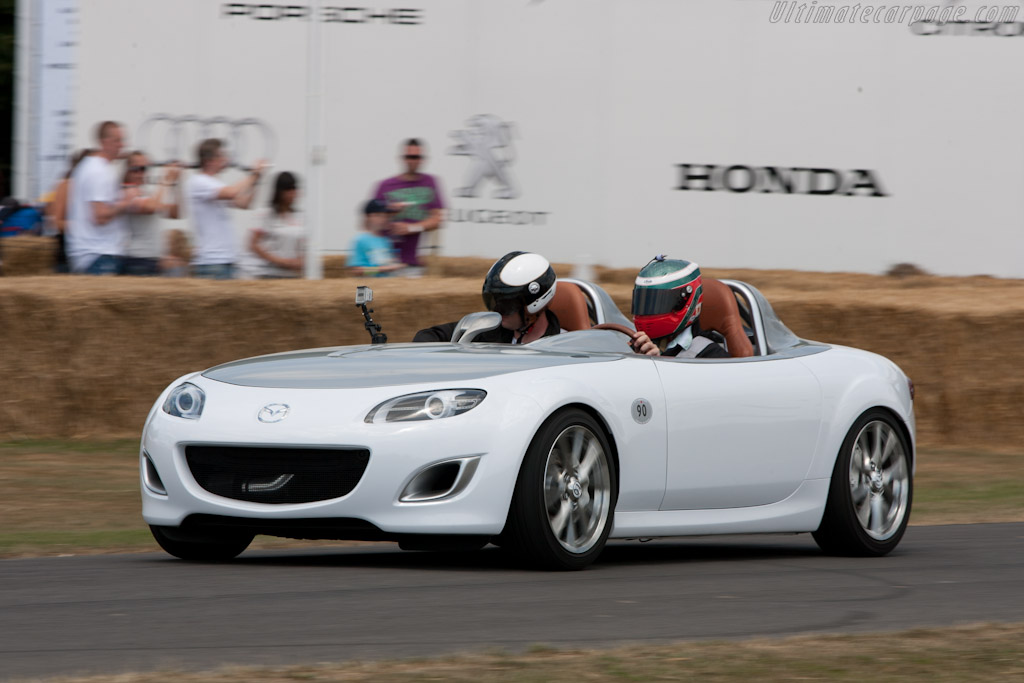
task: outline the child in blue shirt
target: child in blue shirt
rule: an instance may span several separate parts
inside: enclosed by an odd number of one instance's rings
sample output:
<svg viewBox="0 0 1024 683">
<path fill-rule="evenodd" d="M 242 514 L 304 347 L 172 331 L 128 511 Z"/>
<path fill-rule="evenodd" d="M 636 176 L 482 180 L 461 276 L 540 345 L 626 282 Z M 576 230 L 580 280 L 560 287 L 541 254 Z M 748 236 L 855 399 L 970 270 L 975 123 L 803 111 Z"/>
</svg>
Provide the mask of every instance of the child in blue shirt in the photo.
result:
<svg viewBox="0 0 1024 683">
<path fill-rule="evenodd" d="M 399 260 L 390 239 L 385 236 L 389 223 L 388 208 L 386 202 L 372 198 L 364 207 L 364 231 L 353 239 L 347 264 L 353 274 L 367 276 L 389 276 L 398 274 L 404 266 Z"/>
</svg>

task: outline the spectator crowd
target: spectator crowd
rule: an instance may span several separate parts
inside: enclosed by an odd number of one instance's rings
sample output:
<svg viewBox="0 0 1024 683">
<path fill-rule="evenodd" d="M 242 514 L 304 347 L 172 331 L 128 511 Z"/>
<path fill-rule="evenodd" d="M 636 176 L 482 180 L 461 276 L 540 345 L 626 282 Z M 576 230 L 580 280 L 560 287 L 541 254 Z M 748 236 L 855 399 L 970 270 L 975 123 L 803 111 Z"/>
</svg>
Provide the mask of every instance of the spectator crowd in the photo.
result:
<svg viewBox="0 0 1024 683">
<path fill-rule="evenodd" d="M 261 160 L 231 185 L 221 177 L 232 164 L 225 141 L 211 137 L 198 144 L 190 171 L 179 161 L 155 167 L 145 150 L 127 150 L 124 127 L 113 120 L 97 125 L 94 147 L 73 154 L 67 172 L 51 191 L 45 212 L 47 230 L 58 239 L 56 271 L 76 274 L 193 277 L 212 279 L 249 279 L 294 278 L 302 276 L 306 254 L 306 232 L 300 208 L 300 180 L 293 171 L 278 172 L 271 182 L 267 206 L 256 211 L 249 230 L 239 245 L 230 209 L 252 210 L 269 165 Z M 425 269 L 419 253 L 428 240 L 436 243 L 436 233 L 443 224 L 445 204 L 437 178 L 420 170 L 425 160 L 425 144 L 412 137 L 401 144 L 399 174 L 377 182 L 370 197 L 357 208 L 361 225 L 350 245 L 346 266 L 354 275 L 419 277 Z M 183 220 L 188 227 L 168 227 L 162 219 Z"/>
</svg>

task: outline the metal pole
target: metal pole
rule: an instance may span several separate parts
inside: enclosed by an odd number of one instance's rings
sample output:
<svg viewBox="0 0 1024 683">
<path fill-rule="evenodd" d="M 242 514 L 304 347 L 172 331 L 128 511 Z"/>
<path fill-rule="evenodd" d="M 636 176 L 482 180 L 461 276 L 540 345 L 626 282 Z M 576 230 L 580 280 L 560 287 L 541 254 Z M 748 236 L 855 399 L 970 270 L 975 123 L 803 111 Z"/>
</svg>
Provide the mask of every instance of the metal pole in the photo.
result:
<svg viewBox="0 0 1024 683">
<path fill-rule="evenodd" d="M 36 21 L 38 15 L 37 0 L 18 0 L 16 4 L 15 53 L 15 96 L 13 161 L 11 183 L 12 195 L 24 199 L 34 198 L 32 192 L 37 189 L 34 174 L 36 167 L 36 151 L 32 143 L 38 137 L 33 134 L 32 118 L 38 85 L 33 77 L 38 61 L 36 55 L 39 39 Z"/>
<path fill-rule="evenodd" d="M 322 65 L 323 61 L 321 9 L 321 0 L 310 0 L 310 12 L 307 33 L 307 94 L 306 127 L 307 164 L 306 169 L 306 216 L 307 246 L 305 258 L 305 278 L 316 280 L 323 279 L 322 248 L 323 239 L 322 200 L 322 169 L 326 162 L 326 147 L 323 141 L 322 121 L 323 81 Z"/>
</svg>

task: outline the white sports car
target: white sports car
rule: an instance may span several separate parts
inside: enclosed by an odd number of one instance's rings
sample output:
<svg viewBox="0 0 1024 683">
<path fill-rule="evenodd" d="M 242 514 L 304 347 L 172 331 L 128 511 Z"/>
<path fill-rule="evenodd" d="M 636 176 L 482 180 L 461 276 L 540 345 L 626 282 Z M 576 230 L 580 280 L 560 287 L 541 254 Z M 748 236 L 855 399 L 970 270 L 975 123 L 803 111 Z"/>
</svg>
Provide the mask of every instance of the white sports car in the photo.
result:
<svg viewBox="0 0 1024 683">
<path fill-rule="evenodd" d="M 599 555 L 607 539 L 773 532 L 810 532 L 825 552 L 882 556 L 898 544 L 910 517 L 914 463 L 913 385 L 895 364 L 873 353 L 799 339 L 783 325 L 762 295 L 752 285 L 726 280 L 754 351 L 751 357 L 689 360 L 640 356 L 627 347 L 628 322 L 601 288 L 583 281 L 559 280 L 558 289 L 576 288 L 585 295 L 588 321 L 619 329 L 580 329 L 521 346 L 473 343 L 473 336 L 496 325 L 495 314 L 472 314 L 460 322 L 451 343 L 362 345 L 297 351 L 236 361 L 179 378 L 160 395 L 146 420 L 140 456 L 143 515 L 161 547 L 182 559 L 225 560 L 240 554 L 257 534 L 310 539 L 397 540 L 404 548 L 481 547 L 492 541 L 549 568 L 584 568 Z"/>
</svg>

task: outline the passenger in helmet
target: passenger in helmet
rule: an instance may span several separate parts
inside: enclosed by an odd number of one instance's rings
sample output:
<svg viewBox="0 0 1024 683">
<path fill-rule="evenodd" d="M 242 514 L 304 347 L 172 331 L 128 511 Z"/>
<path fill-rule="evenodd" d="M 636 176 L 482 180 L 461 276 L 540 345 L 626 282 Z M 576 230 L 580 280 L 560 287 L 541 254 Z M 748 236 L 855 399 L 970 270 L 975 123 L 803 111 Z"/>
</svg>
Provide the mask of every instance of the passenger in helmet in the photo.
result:
<svg viewBox="0 0 1024 683">
<path fill-rule="evenodd" d="M 702 301 L 702 280 L 700 270 L 696 263 L 668 258 L 659 254 L 642 269 L 635 280 L 632 302 L 634 321 L 637 332 L 631 343 L 637 353 L 685 358 L 729 358 L 727 351 L 702 331 L 699 323 Z"/>
<path fill-rule="evenodd" d="M 477 336 L 475 341 L 501 343 L 524 344 L 541 338 L 558 334 L 561 330 L 559 322 L 554 313 L 547 308 L 556 291 L 556 274 L 547 259 L 535 253 L 516 251 L 507 254 L 494 263 L 486 275 L 482 290 L 483 300 L 487 310 L 497 312 L 502 316 L 500 327 Z M 424 329 L 417 332 L 412 341 L 419 342 L 449 341 L 457 323 L 453 322 Z"/>
</svg>

